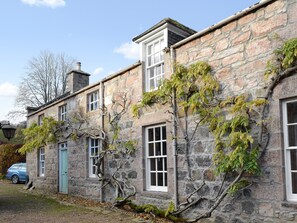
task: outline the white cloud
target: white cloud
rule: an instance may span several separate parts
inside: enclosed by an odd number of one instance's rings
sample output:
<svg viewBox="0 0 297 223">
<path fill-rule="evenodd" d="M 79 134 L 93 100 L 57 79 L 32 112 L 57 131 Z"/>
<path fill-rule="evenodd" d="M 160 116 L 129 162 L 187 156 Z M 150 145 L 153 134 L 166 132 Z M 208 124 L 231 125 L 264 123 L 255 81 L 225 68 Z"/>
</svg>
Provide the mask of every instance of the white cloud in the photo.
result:
<svg viewBox="0 0 297 223">
<path fill-rule="evenodd" d="M 126 42 L 128 43 L 123 43 L 120 47 L 115 49 L 114 52 L 122 54 L 125 58 L 130 59 L 139 59 L 139 45 L 133 42 Z"/>
<path fill-rule="evenodd" d="M 16 88 L 18 87 L 14 85 L 7 82 L 5 83 L 0 85 L 0 96 L 8 97 L 12 97 L 16 96 L 18 88 Z"/>
<path fill-rule="evenodd" d="M 96 75 L 100 73 L 104 70 L 102 67 L 99 67 L 95 69 L 93 73 L 95 75 Z"/>
<path fill-rule="evenodd" d="M 64 7 L 66 4 L 65 0 L 20 0 L 25 4 L 27 4 L 33 6 L 44 6 L 54 8 L 60 7 Z"/>
</svg>

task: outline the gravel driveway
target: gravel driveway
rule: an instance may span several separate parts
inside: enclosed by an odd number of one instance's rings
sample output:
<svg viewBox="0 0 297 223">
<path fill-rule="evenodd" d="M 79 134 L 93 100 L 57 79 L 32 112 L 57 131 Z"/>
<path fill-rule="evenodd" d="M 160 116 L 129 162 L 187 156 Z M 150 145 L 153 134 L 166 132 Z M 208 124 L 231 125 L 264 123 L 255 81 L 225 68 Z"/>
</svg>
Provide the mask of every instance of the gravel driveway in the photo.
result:
<svg viewBox="0 0 297 223">
<path fill-rule="evenodd" d="M 112 209 L 93 202 L 82 199 L 56 195 L 53 199 L 23 190 L 24 184 L 13 184 L 9 181 L 4 180 L 0 180 L 0 223 L 47 223 L 99 223 L 110 222 L 114 223 L 119 222 L 131 223 L 140 222 L 166 222 L 162 220 L 158 221 L 159 220 L 151 221 L 143 215 L 136 215 L 132 213 L 117 209 Z"/>
</svg>

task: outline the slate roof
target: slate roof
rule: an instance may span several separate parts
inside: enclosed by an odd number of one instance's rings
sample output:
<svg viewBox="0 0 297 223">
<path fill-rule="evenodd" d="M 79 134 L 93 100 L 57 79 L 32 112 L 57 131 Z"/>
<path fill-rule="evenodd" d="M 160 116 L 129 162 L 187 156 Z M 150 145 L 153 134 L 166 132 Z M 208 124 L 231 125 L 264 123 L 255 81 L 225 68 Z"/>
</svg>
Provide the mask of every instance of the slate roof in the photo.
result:
<svg viewBox="0 0 297 223">
<path fill-rule="evenodd" d="M 196 32 L 196 31 L 178 22 L 177 21 L 170 18 L 165 18 L 155 25 L 141 34 L 137 36 L 132 39 L 134 42 L 140 38 L 151 32 L 156 29 L 167 23 L 171 24 L 177 27 L 186 32 L 190 35 L 195 34 Z"/>
</svg>

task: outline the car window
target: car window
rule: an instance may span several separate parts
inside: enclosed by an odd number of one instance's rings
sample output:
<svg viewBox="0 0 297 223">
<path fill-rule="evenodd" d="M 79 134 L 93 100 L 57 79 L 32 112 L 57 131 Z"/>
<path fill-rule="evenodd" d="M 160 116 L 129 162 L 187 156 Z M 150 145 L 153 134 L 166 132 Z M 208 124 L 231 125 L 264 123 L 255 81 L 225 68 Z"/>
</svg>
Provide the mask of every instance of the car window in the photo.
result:
<svg viewBox="0 0 297 223">
<path fill-rule="evenodd" d="M 14 165 L 9 168 L 11 169 L 18 169 L 19 166 L 18 165 Z"/>
<path fill-rule="evenodd" d="M 20 164 L 14 164 L 9 168 L 12 170 L 18 170 L 16 169 L 26 170 L 26 164 L 22 164 L 24 163 Z"/>
</svg>

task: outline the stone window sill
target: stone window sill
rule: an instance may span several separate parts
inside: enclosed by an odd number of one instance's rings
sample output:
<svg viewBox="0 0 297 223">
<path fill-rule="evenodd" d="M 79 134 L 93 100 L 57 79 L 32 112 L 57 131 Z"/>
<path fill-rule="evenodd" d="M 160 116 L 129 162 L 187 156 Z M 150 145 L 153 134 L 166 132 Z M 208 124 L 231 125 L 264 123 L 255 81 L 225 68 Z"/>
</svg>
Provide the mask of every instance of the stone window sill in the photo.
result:
<svg viewBox="0 0 297 223">
<path fill-rule="evenodd" d="M 285 207 L 297 209 L 297 202 L 293 202 L 283 201 L 281 204 L 282 207 Z"/>
<path fill-rule="evenodd" d="M 151 191 L 143 191 L 140 195 L 140 196 L 153 198 L 160 199 L 170 199 L 172 198 L 169 194 L 168 192 Z"/>
<path fill-rule="evenodd" d="M 87 181 L 93 182 L 97 182 L 100 183 L 100 180 L 99 182 L 98 177 L 89 177 L 88 176 Z"/>
</svg>

